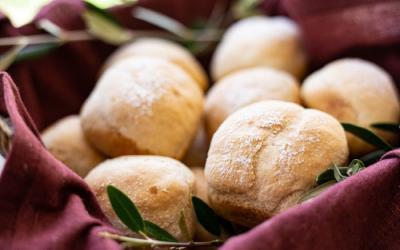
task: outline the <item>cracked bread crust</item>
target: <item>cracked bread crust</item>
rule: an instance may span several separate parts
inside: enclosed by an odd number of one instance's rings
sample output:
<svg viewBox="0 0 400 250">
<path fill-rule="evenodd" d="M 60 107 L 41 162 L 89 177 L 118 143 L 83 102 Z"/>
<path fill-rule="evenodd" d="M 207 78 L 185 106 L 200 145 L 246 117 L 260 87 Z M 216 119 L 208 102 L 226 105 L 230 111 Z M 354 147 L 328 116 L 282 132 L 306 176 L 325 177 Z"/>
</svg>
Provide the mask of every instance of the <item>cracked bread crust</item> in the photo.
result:
<svg viewBox="0 0 400 250">
<path fill-rule="evenodd" d="M 300 196 L 312 187 L 316 176 L 333 164 L 344 164 L 348 157 L 348 148 L 345 133 L 339 122 L 331 116 L 320 111 L 303 108 L 296 104 L 279 101 L 264 101 L 246 107 L 229 116 L 216 132 L 212 140 L 205 169 L 205 174 L 209 187 L 209 197 L 211 205 L 221 216 L 236 223 L 246 226 L 253 226 L 278 213 L 296 204 Z"/>
<path fill-rule="evenodd" d="M 150 154 L 167 156 L 178 159 L 182 158 L 194 135 L 203 110 L 203 94 L 194 81 L 183 71 L 178 67 L 162 59 L 137 57 L 125 60 L 108 69 L 101 78 L 94 90 L 83 106 L 81 113 L 82 127 L 86 137 L 91 144 L 106 155 L 115 156 L 130 154 Z"/>
</svg>

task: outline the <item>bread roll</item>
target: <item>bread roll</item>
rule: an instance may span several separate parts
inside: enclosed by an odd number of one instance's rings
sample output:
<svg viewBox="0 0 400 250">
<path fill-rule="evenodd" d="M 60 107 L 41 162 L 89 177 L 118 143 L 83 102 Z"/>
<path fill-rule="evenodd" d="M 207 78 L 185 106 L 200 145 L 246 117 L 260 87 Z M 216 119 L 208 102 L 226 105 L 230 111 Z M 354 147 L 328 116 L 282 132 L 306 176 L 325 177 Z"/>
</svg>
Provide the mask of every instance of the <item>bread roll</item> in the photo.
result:
<svg viewBox="0 0 400 250">
<path fill-rule="evenodd" d="M 323 171 L 335 164 L 343 164 L 347 161 L 348 151 L 345 133 L 338 121 L 331 116 L 320 111 L 309 109 L 305 109 L 296 104 L 279 101 L 263 101 L 243 108 L 229 116 L 218 129 L 212 139 L 205 169 L 205 176 L 209 186 L 209 197 L 211 206 L 222 216 L 231 221 L 244 226 L 254 226 L 274 215 L 296 204 L 301 196 L 315 184 L 315 178 Z"/>
<path fill-rule="evenodd" d="M 122 60 L 138 56 L 145 56 L 158 57 L 169 61 L 180 67 L 197 82 L 200 88 L 204 90 L 207 89 L 208 83 L 206 74 L 201 66 L 191 54 L 183 47 L 171 41 L 157 38 L 140 38 L 133 42 L 122 47 L 112 54 L 110 58 L 106 62 L 104 67 L 105 69 Z"/>
<path fill-rule="evenodd" d="M 217 48 L 212 61 L 211 72 L 214 80 L 218 80 L 228 74 L 241 69 L 257 66 L 268 66 L 286 71 L 298 78 L 302 77 L 306 68 L 306 56 L 300 38 L 299 30 L 295 23 L 285 17 L 272 17 L 258 16 L 240 20 L 231 26 L 226 32 Z"/>
<path fill-rule="evenodd" d="M 205 104 L 205 114 L 207 125 L 208 134 L 210 139 L 220 125 L 230 114 L 239 109 L 253 103 L 264 100 L 279 100 L 300 103 L 300 90 L 299 83 L 290 75 L 283 71 L 265 67 L 256 67 L 237 71 L 223 78 L 212 87 L 207 96 Z"/>
<path fill-rule="evenodd" d="M 186 240 L 179 228 L 179 222 L 181 211 L 183 211 L 190 236 L 194 236 L 195 218 L 191 201 L 194 185 L 194 178 L 192 173 L 186 166 L 179 162 L 170 158 L 157 156 L 123 156 L 104 162 L 91 171 L 85 179 L 94 192 L 103 211 L 109 219 L 113 226 L 129 234 L 127 227 L 122 224 L 114 212 L 109 201 L 106 189 L 108 185 L 113 185 L 123 192 L 134 202 L 144 219 L 152 222 L 158 225 L 167 231 L 179 240 Z"/>
<path fill-rule="evenodd" d="M 183 156 L 196 131 L 203 109 L 203 94 L 194 81 L 183 71 L 178 67 L 165 60 L 154 58 L 143 58 L 137 57 L 124 60 L 110 68 L 103 75 L 92 93 L 83 106 L 81 113 L 82 125 L 86 138 L 99 150 L 105 154 L 111 156 L 135 154 L 150 154 L 167 156 L 179 159 Z"/>
<path fill-rule="evenodd" d="M 318 109 L 326 112 L 337 118 L 340 122 L 347 122 L 371 129 L 370 125 L 377 122 L 399 122 L 400 115 L 399 106 L 399 101 L 393 81 L 387 73 L 376 65 L 370 62 L 358 59 L 341 59 L 330 63 L 321 69 L 315 72 L 305 80 L 301 90 L 301 94 L 304 101 L 308 107 Z M 372 146 L 357 138 L 348 133 L 347 136 L 351 155 L 358 156 L 368 153 L 374 149 Z M 398 135 L 373 129 L 372 130 L 384 138 L 393 142 Z"/>
<path fill-rule="evenodd" d="M 209 147 L 209 141 L 207 137 L 207 134 L 205 129 L 204 122 L 200 122 L 196 134 L 184 156 L 182 162 L 186 165 L 190 167 L 195 166 L 200 166 L 204 167 L 205 165 L 206 160 Z"/>
<path fill-rule="evenodd" d="M 79 116 L 73 115 L 61 119 L 43 131 L 42 136 L 41 136 L 44 143 L 49 152 L 56 158 L 62 162 L 79 175 L 83 177 L 94 167 L 105 159 L 101 154 L 91 147 L 84 137 L 81 127 Z"/>
</svg>

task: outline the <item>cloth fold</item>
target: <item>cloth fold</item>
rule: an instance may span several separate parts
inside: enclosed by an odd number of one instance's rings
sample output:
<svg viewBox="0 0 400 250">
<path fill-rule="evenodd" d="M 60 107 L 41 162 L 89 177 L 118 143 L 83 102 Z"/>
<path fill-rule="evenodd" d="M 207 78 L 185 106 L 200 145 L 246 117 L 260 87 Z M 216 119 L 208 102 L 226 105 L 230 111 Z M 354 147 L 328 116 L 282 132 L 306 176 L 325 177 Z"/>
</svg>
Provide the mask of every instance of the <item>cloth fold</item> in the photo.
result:
<svg viewBox="0 0 400 250">
<path fill-rule="evenodd" d="M 346 249 L 400 249 L 400 148 L 388 153 L 378 162 L 357 174 L 333 186 L 312 200 L 296 206 L 272 218 L 245 234 L 232 238 L 223 246 L 221 250 L 239 250 L 246 246 L 246 250 L 302 249 L 306 250 L 319 249 L 329 250 Z"/>
<path fill-rule="evenodd" d="M 80 106 L 95 84 L 99 68 L 104 60 L 116 48 L 96 41 L 66 44 L 46 56 L 14 65 L 10 68 L 9 73 L 17 84 L 17 88 L 7 73 L 0 73 L 0 112 L 10 117 L 15 130 L 12 145 L 0 178 L 0 246 L 9 249 L 120 249 L 116 242 L 99 237 L 98 232 L 112 230 L 90 190 L 83 180 L 47 152 L 40 141 L 38 130 L 65 115 L 79 112 Z M 400 148 L 388 153 L 376 164 L 334 186 L 313 200 L 294 207 L 270 219 L 247 233 L 229 239 L 222 249 L 226 250 L 247 249 L 251 250 L 266 249 L 400 249 Z M 373 61 L 387 70 L 399 84 L 400 76 L 400 1 L 390 0 L 265 0 L 262 6 L 267 14 L 285 14 L 293 18 L 299 25 L 314 68 L 318 68 L 328 61 L 339 57 L 356 56 Z M 192 1 L 182 0 L 142 0 L 139 4 L 165 13 L 187 24 L 199 18 L 208 16 L 217 0 Z M 65 29 L 71 30 L 84 28 L 81 13 L 84 8 L 80 0 L 55 0 L 39 14 L 37 18 L 48 18 Z M 33 23 L 15 30 L 5 18 L 0 18 L 0 37 L 28 34 L 41 33 Z M 131 8 L 114 8 L 112 12 L 123 25 L 130 28 L 144 28 L 150 26 L 131 18 Z"/>
<path fill-rule="evenodd" d="M 121 249 L 115 241 L 102 238 L 97 234 L 101 231 L 115 231 L 108 223 L 93 194 L 83 180 L 51 155 L 45 148 L 39 138 L 39 134 L 25 108 L 20 98 L 18 90 L 8 74 L 0 72 L 0 110 L 11 119 L 14 132 L 12 140 L 12 145 L 7 157 L 0 179 L 0 246 L 11 249 Z"/>
</svg>

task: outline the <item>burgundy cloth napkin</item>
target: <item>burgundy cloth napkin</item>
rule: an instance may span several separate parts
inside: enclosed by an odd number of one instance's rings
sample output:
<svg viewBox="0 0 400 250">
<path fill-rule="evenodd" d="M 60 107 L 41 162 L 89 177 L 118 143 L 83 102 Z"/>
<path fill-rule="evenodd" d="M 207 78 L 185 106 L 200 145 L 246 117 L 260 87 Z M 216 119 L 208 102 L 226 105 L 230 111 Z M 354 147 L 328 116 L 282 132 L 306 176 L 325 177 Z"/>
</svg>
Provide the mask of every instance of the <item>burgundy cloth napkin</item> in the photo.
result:
<svg viewBox="0 0 400 250">
<path fill-rule="evenodd" d="M 21 100 L 17 88 L 7 73 L 1 72 L 0 77 L 0 108 L 3 115 L 9 116 L 13 125 L 14 132 L 11 149 L 0 177 L 0 248 L 7 249 L 120 249 L 119 245 L 114 241 L 99 237 L 98 233 L 102 231 L 116 231 L 110 227 L 93 194 L 83 180 L 51 155 L 44 147 L 40 140 L 39 135 Z"/>
<path fill-rule="evenodd" d="M 100 249 L 121 249 L 115 241 L 99 237 L 98 233 L 102 231 L 116 231 L 110 227 L 93 194 L 83 180 L 51 155 L 44 147 L 40 140 L 39 135 L 21 100 L 17 89 L 8 74 L 0 72 L 0 109 L 3 115 L 10 117 L 14 131 L 11 148 L 8 154 L 4 168 L 0 176 L 0 249 L 89 249 L 93 250 Z"/>
<path fill-rule="evenodd" d="M 112 230 L 108 225 L 93 196 L 83 181 L 45 151 L 39 139 L 35 125 L 40 129 L 57 119 L 68 114 L 77 112 L 96 81 L 98 70 L 104 60 L 114 48 L 97 41 L 66 44 L 45 57 L 13 65 L 9 72 L 17 84 L 28 112 L 24 107 L 16 89 L 8 75 L 0 73 L 0 107 L 2 112 L 10 116 L 15 129 L 12 148 L 8 156 L 4 171 L 0 178 L 0 246 L 12 249 L 118 249 L 116 243 L 97 237 L 97 231 Z M 230 239 L 221 249 L 400 249 L 400 199 L 399 194 L 400 178 L 400 149 L 387 154 L 382 161 L 337 185 L 312 201 L 293 208 L 269 220 L 247 233 Z M 389 71 L 398 83 L 400 79 L 400 1 L 378 0 L 339 0 L 335 1 L 315 0 L 266 0 L 263 5 L 266 13 L 289 15 L 299 23 L 314 69 L 330 60 L 345 56 L 358 56 L 374 61 Z M 190 1 L 186 0 L 143 0 L 140 4 L 160 11 L 188 24 L 198 18 L 209 14 L 215 0 Z M 80 15 L 84 7 L 80 0 L 56 0 L 40 13 L 38 18 L 48 18 L 65 29 L 74 30 L 84 28 Z M 0 18 L 0 36 L 10 36 L 40 33 L 33 24 L 19 29 L 12 28 L 8 21 Z M 130 9 L 118 8 L 112 11 L 124 26 L 132 28 L 145 28 L 150 26 L 130 18 Z"/>
<path fill-rule="evenodd" d="M 311 61 L 314 67 L 318 67 L 334 59 L 348 56 L 359 57 L 372 61 L 378 64 L 388 71 L 394 78 L 400 88 L 400 0 L 336 0 L 332 1 L 320 0 L 283 0 L 279 1 L 269 0 L 267 2 L 277 2 L 278 4 L 273 7 L 279 11 L 286 13 L 297 22 L 302 31 L 305 44 L 311 57 Z"/>
<path fill-rule="evenodd" d="M 382 160 L 353 176 L 337 184 L 312 200 L 299 205 L 265 222 L 247 233 L 230 239 L 221 249 L 226 250 L 239 250 L 243 249 L 252 250 L 282 250 L 291 249 L 306 250 L 321 249 L 326 250 L 349 249 L 354 250 L 359 249 L 396 250 L 400 248 L 400 148 L 386 154 Z"/>
</svg>

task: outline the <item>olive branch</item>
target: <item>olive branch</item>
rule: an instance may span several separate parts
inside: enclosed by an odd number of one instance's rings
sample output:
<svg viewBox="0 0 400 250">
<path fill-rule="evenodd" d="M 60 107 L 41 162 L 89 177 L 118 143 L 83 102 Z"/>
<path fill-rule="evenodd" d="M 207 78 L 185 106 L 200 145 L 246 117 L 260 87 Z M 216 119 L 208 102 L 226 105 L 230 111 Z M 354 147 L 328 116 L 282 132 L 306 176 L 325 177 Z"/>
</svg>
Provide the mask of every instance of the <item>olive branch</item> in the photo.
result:
<svg viewBox="0 0 400 250">
<path fill-rule="evenodd" d="M 108 232 L 103 232 L 99 233 L 100 236 L 116 240 L 122 243 L 123 246 L 128 247 L 143 247 L 145 246 L 154 248 L 159 247 L 168 247 L 171 249 L 182 249 L 207 246 L 209 247 L 222 245 L 224 241 L 219 239 L 201 242 L 191 241 L 188 230 L 185 217 L 183 211 L 180 213 L 180 217 L 177 223 L 183 236 L 189 241 L 183 242 L 178 242 L 178 240 L 167 231 L 154 223 L 144 219 L 136 206 L 132 200 L 115 186 L 109 185 L 107 188 L 107 192 L 112 208 L 122 223 L 133 232 L 135 232 L 140 237 L 130 237 Z M 218 216 L 207 204 L 197 197 L 193 196 L 192 201 L 197 220 L 208 232 L 216 236 L 221 236 L 222 230 L 225 229 L 225 225 L 230 223 Z"/>
<path fill-rule="evenodd" d="M 118 46 L 134 40 L 141 37 L 154 37 L 163 38 L 181 43 L 194 54 L 198 55 L 211 50 L 221 38 L 225 27 L 234 20 L 260 13 L 256 9 L 261 0 L 237 0 L 227 12 L 225 7 L 220 0 L 216 3 L 208 20 L 198 20 L 193 27 L 189 27 L 178 21 L 168 16 L 150 9 L 139 7 L 134 8 L 131 14 L 133 18 L 147 22 L 161 30 L 130 30 L 125 28 L 110 14 L 105 10 L 98 7 L 89 2 L 84 2 L 86 7 L 82 15 L 85 22 L 86 30 L 82 30 L 68 31 L 63 29 L 48 19 L 42 19 L 35 23 L 37 27 L 47 32 L 47 34 L 28 35 L 2 38 L 0 38 L 0 46 L 14 46 L 0 56 L 0 70 L 5 70 L 10 66 L 15 63 L 36 58 L 44 55 L 61 46 L 66 43 L 81 41 L 100 40 L 109 44 Z"/>
<path fill-rule="evenodd" d="M 378 149 L 357 159 L 353 159 L 348 166 L 339 166 L 335 165 L 319 174 L 316 178 L 314 187 L 303 195 L 298 202 L 300 203 L 313 198 L 317 196 L 325 190 L 338 182 L 342 181 L 351 176 L 356 174 L 376 162 L 387 152 L 393 149 L 393 146 L 376 134 L 370 130 L 350 123 L 341 123 L 344 130 L 352 134 L 373 146 L 374 146 Z M 388 132 L 399 133 L 400 131 L 400 124 L 392 123 L 373 123 L 370 127 Z"/>
</svg>

